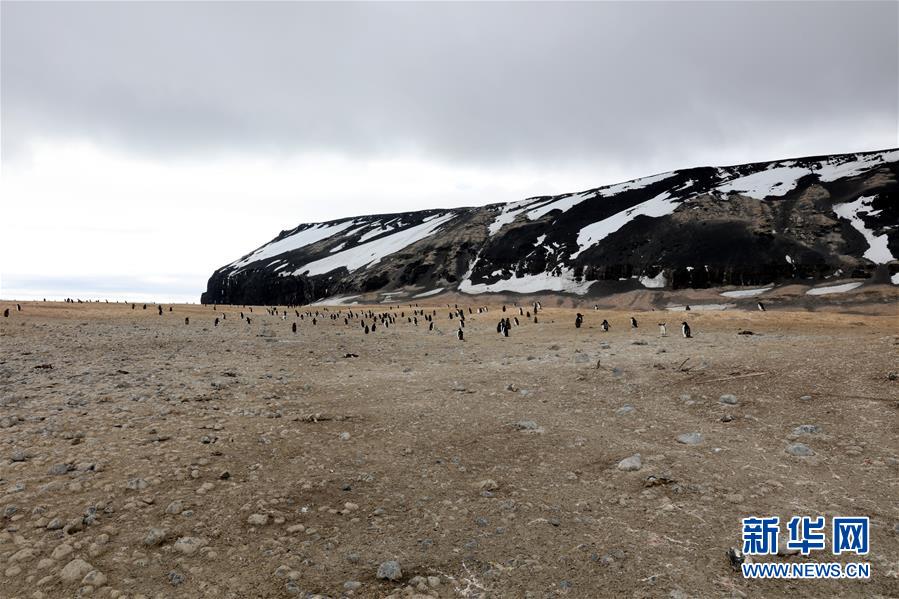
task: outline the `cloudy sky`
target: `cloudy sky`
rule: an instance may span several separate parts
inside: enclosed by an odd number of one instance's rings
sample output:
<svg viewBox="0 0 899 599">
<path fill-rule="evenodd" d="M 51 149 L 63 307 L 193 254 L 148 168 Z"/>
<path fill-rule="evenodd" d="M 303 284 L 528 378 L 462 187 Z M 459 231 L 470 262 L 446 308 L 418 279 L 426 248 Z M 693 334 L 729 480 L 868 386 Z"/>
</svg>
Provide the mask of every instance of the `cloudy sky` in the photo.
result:
<svg viewBox="0 0 899 599">
<path fill-rule="evenodd" d="M 211 272 L 298 224 L 368 213 L 483 204 L 579 190 L 673 169 L 899 146 L 899 2 L 676 2 L 657 3 L 132 3 L 1 3 L 2 22 L 0 297 L 72 296 L 197 301 Z"/>
</svg>

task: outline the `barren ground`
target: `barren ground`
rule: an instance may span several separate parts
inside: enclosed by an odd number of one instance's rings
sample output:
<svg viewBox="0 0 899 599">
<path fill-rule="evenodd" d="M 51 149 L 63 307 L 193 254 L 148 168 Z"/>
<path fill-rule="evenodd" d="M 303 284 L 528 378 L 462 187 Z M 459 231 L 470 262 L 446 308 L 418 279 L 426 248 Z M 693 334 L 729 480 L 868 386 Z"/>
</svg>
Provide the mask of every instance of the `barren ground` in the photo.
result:
<svg viewBox="0 0 899 599">
<path fill-rule="evenodd" d="M 397 315 L 397 324 L 366 336 L 357 321 L 332 320 L 326 315 L 363 307 L 318 308 L 319 320 L 272 317 L 256 306 L 250 325 L 239 319 L 240 307 L 176 306 L 159 317 L 153 305 L 25 303 L 0 323 L 0 597 L 277 597 L 318 593 L 329 597 L 407 595 L 511 597 L 899 597 L 899 383 L 887 377 L 899 368 L 899 320 L 890 308 L 876 315 L 774 311 L 686 312 L 696 338 L 683 339 L 677 325 L 686 313 L 587 311 L 584 328 L 574 329 L 574 309 L 548 308 L 504 338 L 494 332 L 501 306 L 467 316 L 466 341 L 457 341 L 444 299 L 419 302 L 437 311 L 434 332 L 405 322 L 409 306 L 371 308 Z M 870 581 L 747 581 L 731 569 L 725 551 L 740 544 L 740 518 L 750 515 L 870 516 Z M 401 581 L 378 580 L 378 564 L 395 558 L 403 568 Z M 775 561 L 833 561 L 828 551 L 770 558 Z M 815 455 L 795 458 L 784 451 L 794 440 L 808 445 Z M 618 462 L 639 452 L 641 469 L 621 472 Z M 679 444 L 678 434 L 701 432 L 699 445 Z M 792 431 L 802 424 L 817 425 L 821 432 L 796 437 Z M 669 337 L 660 338 L 656 322 L 669 323 Z M 721 394 L 735 394 L 737 405 L 720 403 Z M 598 330 L 603 317 L 613 324 L 608 334 Z M 212 319 L 224 311 L 228 318 L 215 328 Z M 635 332 L 627 324 L 631 314 L 641 323 Z"/>
</svg>

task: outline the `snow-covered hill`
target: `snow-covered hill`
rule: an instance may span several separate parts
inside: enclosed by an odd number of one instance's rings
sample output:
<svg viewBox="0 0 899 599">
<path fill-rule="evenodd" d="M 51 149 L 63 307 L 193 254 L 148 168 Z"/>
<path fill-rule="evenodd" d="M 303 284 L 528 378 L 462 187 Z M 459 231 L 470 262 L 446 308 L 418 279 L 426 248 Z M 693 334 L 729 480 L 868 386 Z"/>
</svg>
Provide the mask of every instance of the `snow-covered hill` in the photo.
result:
<svg viewBox="0 0 899 599">
<path fill-rule="evenodd" d="M 807 283 L 844 276 L 899 283 L 899 149 L 865 153 L 816 157 L 725 167 L 701 167 L 664 173 L 571 194 L 530 198 L 517 202 L 476 207 L 365 216 L 299 226 L 213 273 L 202 299 L 206 303 L 303 304 L 342 294 L 403 291 L 408 297 L 422 297 L 452 290 L 464 293 L 514 292 L 521 293 L 553 292 L 596 295 L 638 288 L 656 289 L 734 285 L 758 286 L 795 279 Z"/>
</svg>

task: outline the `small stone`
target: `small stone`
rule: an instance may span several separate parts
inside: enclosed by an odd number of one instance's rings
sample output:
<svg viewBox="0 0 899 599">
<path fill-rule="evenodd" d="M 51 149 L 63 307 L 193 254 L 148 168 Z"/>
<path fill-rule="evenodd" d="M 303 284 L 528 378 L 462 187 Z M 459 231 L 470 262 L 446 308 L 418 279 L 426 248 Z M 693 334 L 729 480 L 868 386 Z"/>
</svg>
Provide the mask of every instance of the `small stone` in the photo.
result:
<svg viewBox="0 0 899 599">
<path fill-rule="evenodd" d="M 165 511 L 166 514 L 175 515 L 182 513 L 184 506 L 183 501 L 179 500 L 175 500 L 170 503 L 167 507 Z"/>
<path fill-rule="evenodd" d="M 107 577 L 101 572 L 97 570 L 93 570 L 86 574 L 82 580 L 82 584 L 90 585 L 96 588 L 101 587 L 105 585 L 107 581 Z"/>
<path fill-rule="evenodd" d="M 54 518 L 47 524 L 46 528 L 49 530 L 56 530 L 63 529 L 64 525 L 63 521 L 59 518 Z"/>
<path fill-rule="evenodd" d="M 523 420 L 515 423 L 515 427 L 519 430 L 538 430 L 539 428 L 538 424 L 531 420 Z"/>
<path fill-rule="evenodd" d="M 175 551 L 184 555 L 194 555 L 200 548 L 206 544 L 206 541 L 200 538 L 194 537 L 181 537 L 174 543 L 173 548 Z"/>
<path fill-rule="evenodd" d="M 342 441 L 346 441 L 350 440 L 351 436 L 349 432 L 344 431 L 339 434 L 339 439 Z"/>
<path fill-rule="evenodd" d="M 162 528 L 151 528 L 148 532 L 143 541 L 144 544 L 150 546 L 156 546 L 161 544 L 165 541 L 169 534 L 167 530 Z"/>
<path fill-rule="evenodd" d="M 625 404 L 616 410 L 616 415 L 625 415 L 634 412 L 636 408 L 629 404 Z"/>
<path fill-rule="evenodd" d="M 344 590 L 351 591 L 355 591 L 362 587 L 362 582 L 352 580 L 344 582 L 343 586 Z"/>
<path fill-rule="evenodd" d="M 736 405 L 739 403 L 735 395 L 729 394 L 725 394 L 720 396 L 719 401 L 720 403 L 730 405 Z"/>
<path fill-rule="evenodd" d="M 799 398 L 802 401 L 810 401 L 812 400 L 812 396 L 808 395 L 804 395 Z"/>
<path fill-rule="evenodd" d="M 642 462 L 641 455 L 638 453 L 623 459 L 618 463 L 617 468 L 622 471 L 639 471 L 642 467 Z"/>
<path fill-rule="evenodd" d="M 54 465 L 49 469 L 48 474 L 53 475 L 63 475 L 69 472 L 71 468 L 69 464 L 62 463 L 64 464 L 58 464 Z"/>
<path fill-rule="evenodd" d="M 476 485 L 480 490 L 484 490 L 491 491 L 498 489 L 498 484 L 495 480 L 491 479 L 486 479 L 477 483 Z"/>
<path fill-rule="evenodd" d="M 178 572 L 173 570 L 168 573 L 167 578 L 169 582 L 172 586 L 177 586 L 181 584 L 186 580 L 185 576 Z"/>
<path fill-rule="evenodd" d="M 251 514 L 247 520 L 248 524 L 255 526 L 265 526 L 268 522 L 268 514 Z"/>
<path fill-rule="evenodd" d="M 74 583 L 80 581 L 90 572 L 95 568 L 90 564 L 81 559 L 74 559 L 67 563 L 65 567 L 60 571 L 59 576 L 64 583 Z"/>
<path fill-rule="evenodd" d="M 688 445 L 694 445 L 699 444 L 703 442 L 703 437 L 701 433 L 697 432 L 691 432 L 682 434 L 677 437 L 677 442 Z"/>
<path fill-rule="evenodd" d="M 402 571 L 399 562 L 394 560 L 382 562 L 377 571 L 377 578 L 394 581 L 402 578 Z"/>
<path fill-rule="evenodd" d="M 799 436 L 809 434 L 815 434 L 820 433 L 821 429 L 817 425 L 809 424 L 803 424 L 793 429 L 792 434 L 795 436 Z"/>
<path fill-rule="evenodd" d="M 811 456 L 815 455 L 814 451 L 809 447 L 802 443 L 793 443 L 788 446 L 785 451 L 789 454 L 794 456 L 805 457 Z"/>
<path fill-rule="evenodd" d="M 74 550 L 70 544 L 64 543 L 56 547 L 51 554 L 51 558 L 55 560 L 59 560 L 63 559 L 72 554 Z"/>
</svg>

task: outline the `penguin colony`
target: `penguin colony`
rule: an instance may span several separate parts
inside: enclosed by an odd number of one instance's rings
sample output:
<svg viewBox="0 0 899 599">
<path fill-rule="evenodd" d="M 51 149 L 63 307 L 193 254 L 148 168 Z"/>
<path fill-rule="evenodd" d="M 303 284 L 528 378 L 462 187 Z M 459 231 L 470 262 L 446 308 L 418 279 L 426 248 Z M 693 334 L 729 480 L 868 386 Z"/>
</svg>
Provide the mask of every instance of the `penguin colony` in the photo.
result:
<svg viewBox="0 0 899 599">
<path fill-rule="evenodd" d="M 326 318 L 335 322 L 343 321 L 344 326 L 356 326 L 356 321 L 364 335 L 376 333 L 379 328 L 388 329 L 399 321 L 415 327 L 427 322 L 427 330 L 433 333 L 438 312 L 434 307 L 423 307 L 418 304 L 408 304 L 408 312 L 400 306 L 393 306 L 378 312 L 372 309 L 338 309 L 335 313 L 326 307 L 302 312 L 294 306 L 288 306 L 296 317 L 289 327 L 294 335 L 299 332 L 298 322 L 308 321 L 313 326 L 317 326 L 320 319 Z M 457 323 L 456 336 L 459 341 L 465 341 L 466 314 L 486 314 L 490 309 L 485 306 L 464 308 L 455 303 L 452 307 L 447 303 L 447 319 Z M 511 337 L 512 328 L 522 326 L 519 317 L 502 316 L 497 322 L 495 329 L 497 334 L 505 338 Z M 542 307 L 541 302 L 532 302 L 531 311 L 517 305 L 518 315 L 533 320 L 533 324 L 539 324 L 538 314 Z M 271 306 L 264 308 L 267 314 L 286 322 L 289 310 Z M 212 327 L 218 327 L 227 317 L 227 313 L 218 311 L 219 305 L 208 304 L 216 314 Z M 249 325 L 253 325 L 249 314 L 253 313 L 253 306 L 240 306 L 248 312 L 240 311 L 238 316 Z M 692 338 L 692 330 L 685 320 L 680 324 L 683 338 Z M 585 322 L 585 316 L 578 311 L 575 318 L 575 329 L 581 329 Z M 599 326 L 604 333 L 612 329 L 608 319 L 603 319 Z M 667 337 L 667 324 L 661 321 L 658 325 L 661 337 Z M 638 323 L 635 317 L 629 317 L 631 329 L 636 331 Z M 165 306 L 157 305 L 158 316 L 163 316 Z M 10 307 L 3 310 L 4 319 L 10 317 Z M 184 317 L 184 325 L 190 325 L 190 317 Z M 758 310 L 765 311 L 764 305 L 758 301 Z M 507 313 L 507 305 L 502 305 L 500 311 Z M 137 304 L 131 302 L 131 310 L 136 310 Z M 21 304 L 16 304 L 16 311 L 22 311 Z M 173 306 L 168 306 L 168 312 L 173 312 Z M 148 304 L 143 304 L 143 310 L 147 309 Z"/>
</svg>

